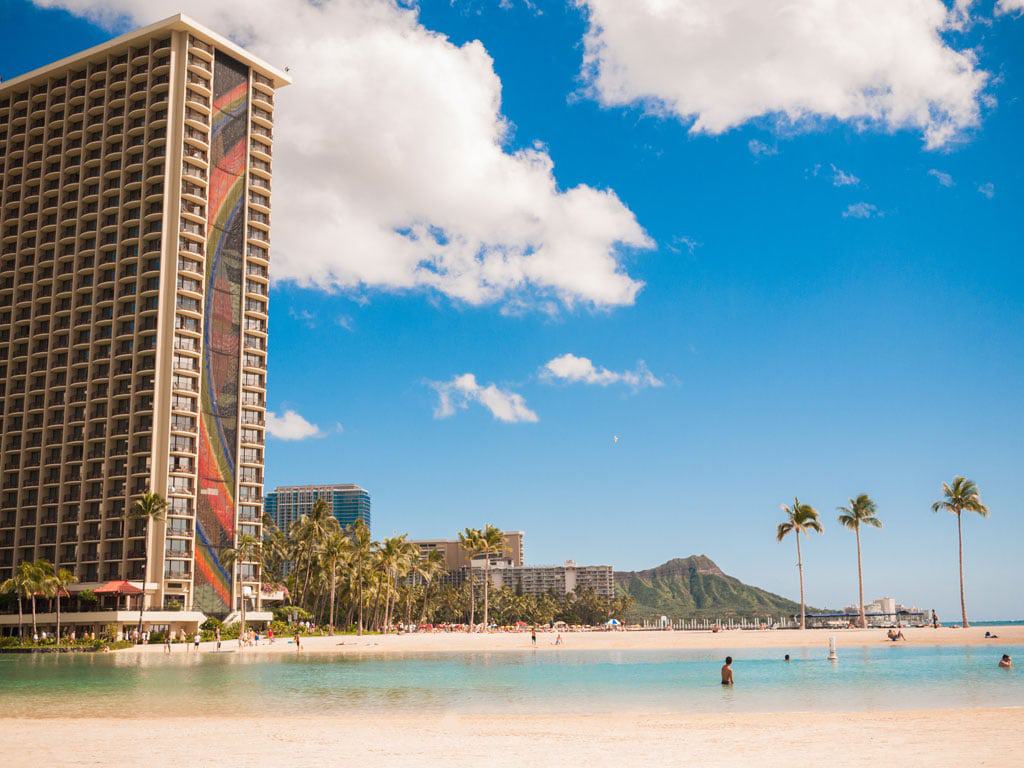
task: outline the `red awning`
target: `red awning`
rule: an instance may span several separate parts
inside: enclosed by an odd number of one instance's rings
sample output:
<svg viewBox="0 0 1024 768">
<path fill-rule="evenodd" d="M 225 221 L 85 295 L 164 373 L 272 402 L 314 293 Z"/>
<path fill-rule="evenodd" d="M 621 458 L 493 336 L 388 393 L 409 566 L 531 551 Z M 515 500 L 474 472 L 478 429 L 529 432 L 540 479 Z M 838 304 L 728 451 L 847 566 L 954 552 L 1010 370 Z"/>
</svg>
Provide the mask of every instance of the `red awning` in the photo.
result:
<svg viewBox="0 0 1024 768">
<path fill-rule="evenodd" d="M 140 594 L 144 591 L 127 581 L 119 580 L 121 581 L 110 581 L 92 591 L 96 594 Z"/>
</svg>

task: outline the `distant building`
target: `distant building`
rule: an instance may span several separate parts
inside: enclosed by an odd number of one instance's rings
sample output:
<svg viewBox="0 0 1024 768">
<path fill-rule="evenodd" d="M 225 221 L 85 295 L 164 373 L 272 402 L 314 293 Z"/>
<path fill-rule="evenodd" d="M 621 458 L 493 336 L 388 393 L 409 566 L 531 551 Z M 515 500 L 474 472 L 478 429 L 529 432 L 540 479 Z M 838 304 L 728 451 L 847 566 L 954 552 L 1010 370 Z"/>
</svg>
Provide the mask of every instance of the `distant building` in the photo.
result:
<svg viewBox="0 0 1024 768">
<path fill-rule="evenodd" d="M 458 539 L 432 539 L 413 541 L 420 549 L 422 555 L 426 556 L 431 551 L 440 551 L 444 554 L 446 572 L 457 572 L 469 566 L 469 558 L 467 554 L 459 545 Z M 516 566 L 522 566 L 524 561 L 524 533 L 520 531 L 504 531 L 503 536 L 503 551 L 499 553 L 494 553 L 490 557 L 492 567 L 501 564 Z M 483 567 L 484 561 L 483 556 L 474 559 L 473 563 L 475 567 Z"/>
<path fill-rule="evenodd" d="M 589 590 L 604 598 L 614 598 L 614 579 L 612 565 L 578 566 L 574 561 L 570 560 L 559 566 L 499 566 L 491 570 L 491 583 L 495 588 L 509 587 L 519 594 L 527 594 L 537 596 L 544 594 L 565 595 L 571 593 L 579 593 Z"/>
<path fill-rule="evenodd" d="M 367 526 L 371 526 L 371 498 L 369 492 L 355 484 L 332 484 L 324 485 L 279 486 L 272 492 L 266 494 L 264 505 L 266 512 L 281 531 L 287 531 L 290 526 L 303 515 L 308 514 L 317 500 L 323 499 L 330 507 L 333 515 L 343 529 L 351 526 L 358 520 L 362 520 Z"/>
</svg>

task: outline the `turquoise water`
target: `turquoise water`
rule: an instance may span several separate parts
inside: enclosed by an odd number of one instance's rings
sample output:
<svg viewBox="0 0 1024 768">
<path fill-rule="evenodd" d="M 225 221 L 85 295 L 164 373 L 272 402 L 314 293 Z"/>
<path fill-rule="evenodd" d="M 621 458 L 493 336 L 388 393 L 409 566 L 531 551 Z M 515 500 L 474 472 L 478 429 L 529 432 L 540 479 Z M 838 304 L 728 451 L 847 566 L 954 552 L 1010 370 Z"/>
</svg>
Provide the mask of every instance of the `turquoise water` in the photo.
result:
<svg viewBox="0 0 1024 768">
<path fill-rule="evenodd" d="M 0 712 L 34 717 L 238 714 L 272 711 L 284 715 L 341 715 L 356 708 L 366 711 L 581 712 L 622 711 L 690 712 L 855 710 L 946 707 L 1024 706 L 1024 673 L 997 668 L 997 659 L 1005 652 L 1024 662 L 1024 646 L 994 646 L 981 647 L 895 646 L 841 649 L 838 663 L 827 662 L 819 649 L 796 651 L 787 665 L 776 650 L 752 651 L 734 661 L 736 684 L 731 690 L 718 684 L 720 655 L 694 651 L 574 651 L 479 653 L 346 658 L 313 655 L 258 656 L 235 653 L 166 656 L 121 654 L 43 655 L 34 656 L 0 655 Z"/>
</svg>

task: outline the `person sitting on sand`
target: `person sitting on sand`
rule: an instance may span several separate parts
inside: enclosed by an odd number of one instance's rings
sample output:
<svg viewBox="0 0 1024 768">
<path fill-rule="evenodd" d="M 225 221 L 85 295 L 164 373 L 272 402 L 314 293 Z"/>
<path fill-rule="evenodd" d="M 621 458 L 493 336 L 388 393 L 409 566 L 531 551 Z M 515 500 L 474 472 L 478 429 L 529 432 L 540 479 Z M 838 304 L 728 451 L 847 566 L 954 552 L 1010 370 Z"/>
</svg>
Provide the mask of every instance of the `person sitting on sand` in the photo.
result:
<svg viewBox="0 0 1024 768">
<path fill-rule="evenodd" d="M 721 681 L 722 685 L 728 685 L 730 686 L 734 684 L 733 671 L 731 667 L 733 661 L 731 656 L 727 656 L 724 664 L 721 669 Z"/>
<path fill-rule="evenodd" d="M 1008 654 L 1004 654 L 998 664 L 999 668 L 1013 668 L 1013 662 L 1011 658 Z"/>
<path fill-rule="evenodd" d="M 986 639 L 998 639 L 998 636 L 988 631 L 986 631 L 985 636 Z"/>
</svg>

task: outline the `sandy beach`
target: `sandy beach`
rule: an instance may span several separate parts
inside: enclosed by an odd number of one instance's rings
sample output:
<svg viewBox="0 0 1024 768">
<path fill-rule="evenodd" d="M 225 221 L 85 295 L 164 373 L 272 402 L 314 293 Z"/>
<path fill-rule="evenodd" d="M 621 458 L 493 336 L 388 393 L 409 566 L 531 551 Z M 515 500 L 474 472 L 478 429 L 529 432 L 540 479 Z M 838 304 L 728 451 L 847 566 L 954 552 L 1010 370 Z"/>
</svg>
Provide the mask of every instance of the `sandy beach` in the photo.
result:
<svg viewBox="0 0 1024 768">
<path fill-rule="evenodd" d="M 120 764 L 153 766 L 250 765 L 352 765 L 377 767 L 439 765 L 522 766 L 536 763 L 617 767 L 639 765 L 760 766 L 897 764 L 901 766 L 1017 766 L 1024 749 L 1024 709 L 978 709 L 853 713 L 821 713 L 686 715 L 554 715 L 515 717 L 467 715 L 370 717 L 357 712 L 343 718 L 245 717 L 134 719 L 0 720 L 0 750 L 7 766 L 106 766 Z"/>
<path fill-rule="evenodd" d="M 892 644 L 882 629 L 852 630 L 794 630 L 750 631 L 732 630 L 715 633 L 710 631 L 622 631 L 562 632 L 563 645 L 555 646 L 556 633 L 538 632 L 537 650 L 684 650 L 717 649 L 736 656 L 743 649 L 777 648 L 782 649 L 827 648 L 829 636 L 835 636 L 839 648 Z M 346 635 L 302 638 L 302 653 L 372 654 L 519 651 L 532 647 L 529 633 L 483 633 L 438 632 L 397 635 Z M 994 653 L 1004 645 L 1024 644 L 1024 626 L 1000 626 L 995 627 L 903 629 L 907 644 L 991 646 Z M 295 646 L 287 638 L 278 638 L 272 645 L 263 640 L 258 647 L 246 647 L 241 652 L 253 655 L 296 652 Z M 163 645 L 147 645 L 118 651 L 119 654 L 163 653 Z M 225 640 L 222 647 L 237 649 L 237 640 Z M 214 642 L 201 644 L 201 653 L 213 650 Z M 186 653 L 184 645 L 174 645 L 172 653 Z M 985 638 L 986 631 L 997 635 L 997 639 Z"/>
</svg>

